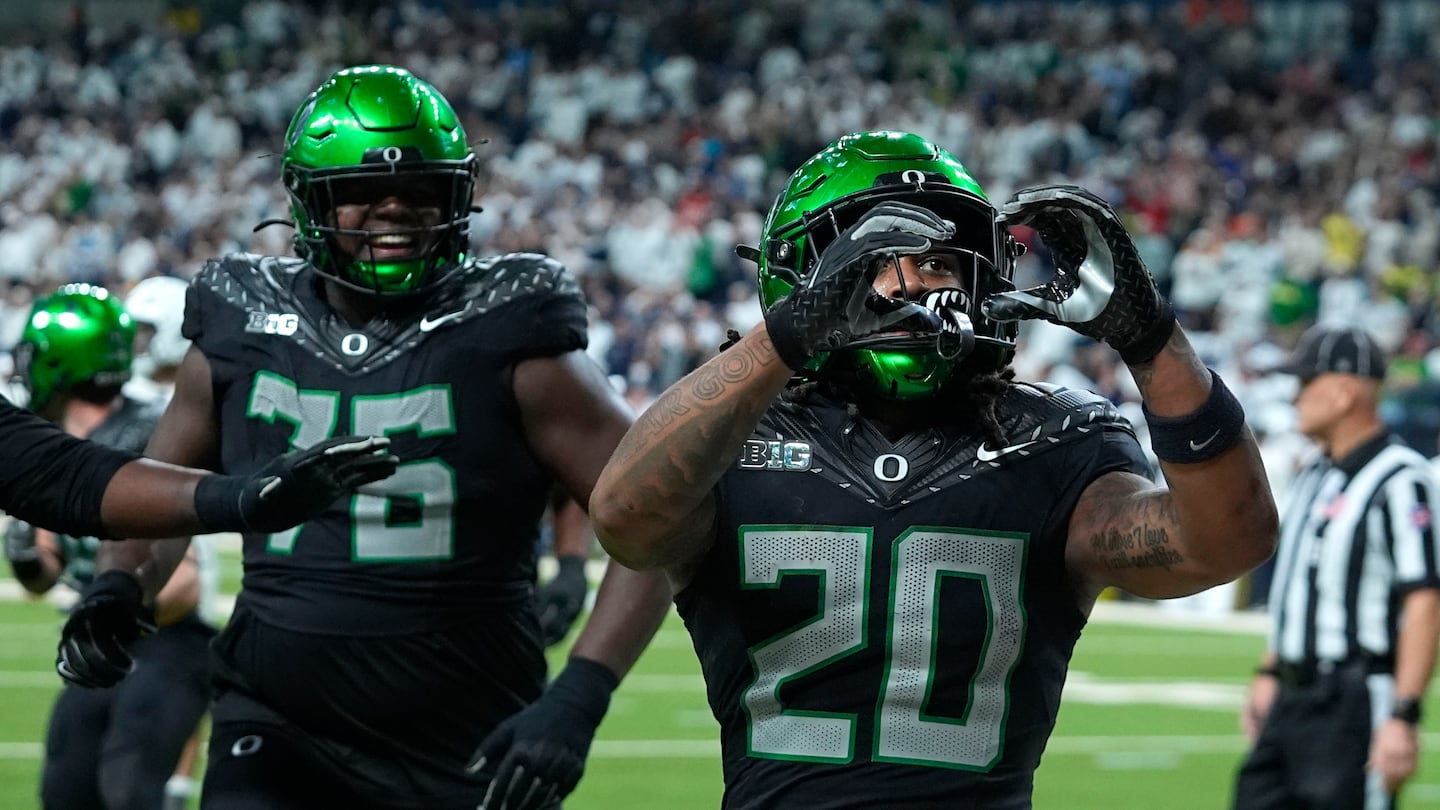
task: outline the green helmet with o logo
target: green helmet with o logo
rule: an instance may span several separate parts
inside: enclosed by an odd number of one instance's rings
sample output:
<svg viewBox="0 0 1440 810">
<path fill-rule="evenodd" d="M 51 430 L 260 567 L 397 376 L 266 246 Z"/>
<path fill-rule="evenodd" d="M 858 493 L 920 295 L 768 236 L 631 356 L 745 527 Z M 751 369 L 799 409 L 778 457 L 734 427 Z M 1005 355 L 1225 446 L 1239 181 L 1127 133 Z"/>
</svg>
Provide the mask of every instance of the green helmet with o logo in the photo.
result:
<svg viewBox="0 0 1440 810">
<path fill-rule="evenodd" d="M 435 88 L 401 68 L 383 65 L 350 67 L 334 74 L 310 95 L 295 114 L 287 130 L 281 170 L 283 182 L 290 196 L 297 254 L 309 261 L 317 271 L 354 289 L 380 295 L 409 295 L 426 289 L 464 262 L 477 163 L 455 111 Z M 335 236 L 342 234 L 363 239 L 381 238 L 365 230 L 343 232 L 334 224 L 334 206 L 357 201 L 375 203 L 384 189 L 400 189 L 439 208 L 440 216 L 436 225 L 389 232 L 383 238 L 414 241 L 415 247 L 404 260 L 384 261 L 352 258 L 337 251 Z"/>
<path fill-rule="evenodd" d="M 997 370 L 1007 364 L 1014 350 L 1017 325 L 990 321 L 979 308 L 987 295 L 1013 288 L 1013 259 L 1019 252 L 1007 231 L 995 221 L 997 213 L 974 178 L 957 159 L 924 138 L 904 132 L 872 131 L 845 135 L 809 159 L 795 171 L 768 213 L 756 259 L 761 303 L 767 309 L 787 294 L 798 280 L 813 269 L 822 251 L 846 228 L 879 202 L 900 201 L 921 206 L 956 224 L 956 239 L 936 248 L 961 254 L 967 288 L 963 307 L 974 328 L 975 348 L 968 356 L 949 356 L 941 351 L 933 335 L 891 333 L 864 338 L 841 351 L 819 355 L 806 370 L 813 377 L 842 362 L 881 397 L 905 400 L 932 397 L 962 361 L 973 371 Z"/>
</svg>

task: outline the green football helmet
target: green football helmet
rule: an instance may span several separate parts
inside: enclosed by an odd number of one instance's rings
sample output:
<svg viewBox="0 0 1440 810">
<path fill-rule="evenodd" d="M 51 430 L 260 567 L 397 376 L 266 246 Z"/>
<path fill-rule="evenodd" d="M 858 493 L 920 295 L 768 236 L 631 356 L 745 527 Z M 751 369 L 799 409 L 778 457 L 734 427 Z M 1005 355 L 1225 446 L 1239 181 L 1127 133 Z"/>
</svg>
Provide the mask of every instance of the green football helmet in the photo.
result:
<svg viewBox="0 0 1440 810">
<path fill-rule="evenodd" d="M 813 268 L 824 249 L 867 210 L 884 201 L 902 201 L 923 207 L 956 224 L 956 238 L 936 249 L 960 254 L 969 278 L 957 305 L 973 327 L 973 349 L 957 353 L 928 328 L 914 328 L 863 337 L 840 351 L 819 355 L 807 368 L 807 377 L 847 369 L 881 397 L 904 400 L 932 397 L 962 363 L 971 374 L 1001 369 L 1013 354 L 1018 326 L 989 320 L 979 307 L 988 295 L 1013 289 L 1014 259 L 1022 249 L 996 219 L 997 213 L 974 178 L 957 159 L 924 138 L 903 132 L 873 131 L 845 135 L 798 167 L 768 213 L 758 250 L 748 252 L 757 262 L 761 305 L 768 309 Z"/>
<path fill-rule="evenodd" d="M 60 395 L 72 395 L 93 401 L 110 401 L 130 377 L 136 327 L 119 299 L 103 287 L 77 283 L 64 285 L 54 292 L 36 300 L 15 352 L 15 375 L 25 396 L 25 406 L 38 413 L 43 412 Z"/>
<path fill-rule="evenodd" d="M 317 271 L 355 290 L 378 295 L 409 295 L 428 289 L 464 261 L 478 164 L 454 109 L 436 89 L 400 67 L 370 64 L 337 71 L 305 100 L 286 131 L 281 177 L 290 196 L 297 254 L 311 263 Z M 393 193 L 413 205 L 437 206 L 440 214 L 437 224 L 381 231 L 343 230 L 335 226 L 334 208 L 349 203 L 376 203 Z M 395 254 L 384 258 L 349 256 L 337 248 L 337 235 L 363 240 L 370 249 Z"/>
</svg>

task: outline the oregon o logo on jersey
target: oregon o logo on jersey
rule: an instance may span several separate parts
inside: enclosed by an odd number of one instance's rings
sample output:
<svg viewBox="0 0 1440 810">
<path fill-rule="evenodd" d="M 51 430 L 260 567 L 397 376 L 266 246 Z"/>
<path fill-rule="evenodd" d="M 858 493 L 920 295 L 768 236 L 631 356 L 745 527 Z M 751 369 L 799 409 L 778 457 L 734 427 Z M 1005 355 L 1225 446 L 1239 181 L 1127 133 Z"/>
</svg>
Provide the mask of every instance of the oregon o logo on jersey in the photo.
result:
<svg viewBox="0 0 1440 810">
<path fill-rule="evenodd" d="M 901 455 L 892 453 L 886 453 L 877 457 L 873 466 L 873 473 L 877 479 L 887 482 L 894 482 L 902 480 L 909 474 L 909 463 L 907 458 Z"/>
</svg>

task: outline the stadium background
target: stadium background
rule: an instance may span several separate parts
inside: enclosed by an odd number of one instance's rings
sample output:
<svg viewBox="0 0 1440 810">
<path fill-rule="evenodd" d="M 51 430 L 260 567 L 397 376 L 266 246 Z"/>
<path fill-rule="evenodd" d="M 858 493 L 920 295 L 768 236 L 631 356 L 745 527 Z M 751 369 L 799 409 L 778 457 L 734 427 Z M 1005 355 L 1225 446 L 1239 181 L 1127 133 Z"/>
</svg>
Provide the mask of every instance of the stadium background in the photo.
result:
<svg viewBox="0 0 1440 810">
<path fill-rule="evenodd" d="M 485 167 L 473 235 L 478 252 L 531 249 L 554 254 L 581 277 L 592 306 L 591 351 L 637 407 L 714 352 L 727 328 L 748 328 L 759 316 L 752 275 L 729 248 L 756 240 L 772 194 L 801 159 L 843 132 L 874 127 L 909 129 L 938 141 L 963 159 L 996 201 L 1029 183 L 1067 179 L 1095 190 L 1122 207 L 1151 268 L 1205 357 L 1242 397 L 1280 497 L 1305 443 L 1293 433 L 1292 380 L 1271 371 L 1304 328 L 1319 321 L 1368 327 L 1396 354 L 1384 413 L 1420 451 L 1435 456 L 1440 429 L 1440 330 L 1436 315 L 1440 212 L 1440 5 L 1426 0 L 995 2 L 872 0 L 683 3 L 586 0 L 540 3 L 353 3 L 9 0 L 0 46 L 0 373 L 35 295 L 76 279 L 124 290 L 148 275 L 190 276 L 206 258 L 234 249 L 287 253 L 289 229 L 253 227 L 288 210 L 276 176 L 280 137 L 293 106 L 334 67 L 363 61 L 402 64 L 436 84 L 457 106 Z M 1037 779 L 1037 807 L 1221 808 L 1244 744 L 1237 731 L 1239 702 L 1262 643 L 1264 572 L 1238 585 L 1162 606 L 1108 600 L 1080 644 L 1056 733 Z M 573 808 L 716 806 L 719 773 L 713 731 L 687 638 L 672 621 L 618 695 Z M 0 808 L 32 807 L 45 717 L 56 683 L 48 668 L 59 618 L 52 603 L 21 600 L 9 581 L 0 585 Z M 1018 374 L 1093 389 L 1138 414 L 1135 388 L 1110 350 L 1038 323 L 1023 330 Z M 1405 806 L 1440 806 L 1440 738 L 1426 737 L 1427 758 Z M 238 589 L 238 560 L 221 539 L 225 593 Z M 1017 280 L 1038 280 L 1044 246 L 1025 233 L 1033 249 Z"/>
</svg>

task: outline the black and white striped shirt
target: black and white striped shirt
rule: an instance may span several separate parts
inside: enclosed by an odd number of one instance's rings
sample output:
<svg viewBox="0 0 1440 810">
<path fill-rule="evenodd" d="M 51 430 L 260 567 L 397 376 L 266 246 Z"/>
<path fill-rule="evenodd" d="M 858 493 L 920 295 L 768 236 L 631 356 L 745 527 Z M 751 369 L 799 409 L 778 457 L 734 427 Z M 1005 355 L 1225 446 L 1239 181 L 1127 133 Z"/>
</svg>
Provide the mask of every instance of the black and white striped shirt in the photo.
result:
<svg viewBox="0 0 1440 810">
<path fill-rule="evenodd" d="M 1402 596 L 1414 587 L 1440 587 L 1440 557 L 1434 524 L 1437 493 L 1433 468 L 1426 458 L 1387 433 L 1363 445 L 1335 463 L 1324 457 L 1304 468 L 1294 480 L 1281 519 L 1281 535 L 1269 605 L 1272 617 L 1271 648 L 1283 662 L 1340 661 L 1364 654 L 1385 658 L 1394 656 Z"/>
</svg>

